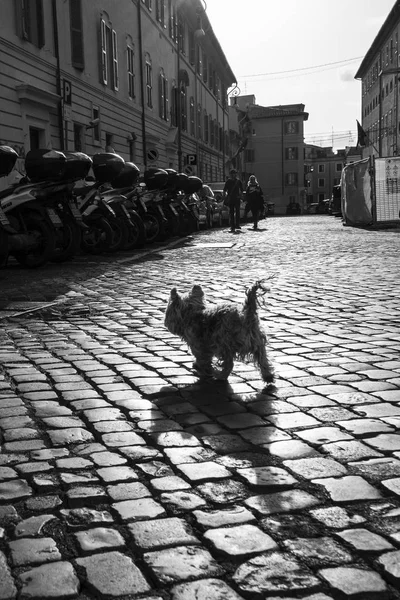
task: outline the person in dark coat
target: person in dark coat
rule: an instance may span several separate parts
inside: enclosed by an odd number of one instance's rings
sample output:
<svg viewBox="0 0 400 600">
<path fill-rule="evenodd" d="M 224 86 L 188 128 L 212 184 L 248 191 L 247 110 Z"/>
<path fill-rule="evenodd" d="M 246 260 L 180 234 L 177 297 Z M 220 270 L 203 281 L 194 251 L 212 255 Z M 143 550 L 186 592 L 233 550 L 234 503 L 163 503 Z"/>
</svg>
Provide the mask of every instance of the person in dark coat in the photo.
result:
<svg viewBox="0 0 400 600">
<path fill-rule="evenodd" d="M 264 199 L 262 190 L 255 176 L 256 175 L 250 175 L 248 183 L 246 189 L 246 199 L 249 208 L 252 214 L 253 220 L 253 228 L 255 231 L 258 227 L 258 221 L 262 213 L 264 205 Z"/>
<path fill-rule="evenodd" d="M 223 189 L 223 195 L 226 199 L 226 203 L 229 207 L 230 213 L 230 231 L 234 233 L 236 229 L 241 229 L 240 222 L 240 204 L 243 192 L 242 182 L 237 177 L 237 172 L 235 169 L 231 169 L 230 173 L 230 177 L 226 182 Z"/>
</svg>

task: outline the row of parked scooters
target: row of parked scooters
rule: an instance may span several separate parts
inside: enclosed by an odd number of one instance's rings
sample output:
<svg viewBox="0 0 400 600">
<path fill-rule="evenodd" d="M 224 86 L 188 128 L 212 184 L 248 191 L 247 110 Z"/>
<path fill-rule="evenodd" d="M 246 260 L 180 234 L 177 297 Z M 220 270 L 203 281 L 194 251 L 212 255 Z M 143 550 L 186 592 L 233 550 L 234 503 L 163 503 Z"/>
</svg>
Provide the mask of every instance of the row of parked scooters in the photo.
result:
<svg viewBox="0 0 400 600">
<path fill-rule="evenodd" d="M 202 189 L 202 179 L 169 169 L 149 168 L 142 174 L 136 165 L 113 153 L 98 153 L 91 158 L 86 154 L 78 152 L 63 152 L 47 150 L 30 150 L 25 157 L 25 175 L 18 183 L 0 192 L 0 266 L 7 265 L 8 257 L 13 256 L 21 265 L 31 268 L 39 267 L 49 261 L 64 262 L 81 253 L 97 254 L 105 252 L 129 251 L 157 241 L 162 241 L 172 236 L 187 235 L 199 228 L 200 221 L 198 192 Z M 10 146 L 0 146 L 0 177 L 6 177 L 14 168 L 19 155 Z M 95 177 L 89 176 L 91 169 Z"/>
</svg>

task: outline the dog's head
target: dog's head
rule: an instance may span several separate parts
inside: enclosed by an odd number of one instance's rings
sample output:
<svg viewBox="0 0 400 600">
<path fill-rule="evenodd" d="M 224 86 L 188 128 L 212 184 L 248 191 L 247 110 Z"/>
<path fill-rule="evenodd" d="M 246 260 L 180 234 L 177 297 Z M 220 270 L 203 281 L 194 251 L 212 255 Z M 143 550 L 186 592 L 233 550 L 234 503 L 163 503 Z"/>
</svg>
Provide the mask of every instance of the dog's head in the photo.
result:
<svg viewBox="0 0 400 600">
<path fill-rule="evenodd" d="M 192 289 L 187 295 L 181 296 L 175 287 L 171 291 L 165 315 L 164 324 L 171 333 L 184 337 L 185 328 L 189 324 L 192 317 L 205 309 L 204 297 L 204 293 L 200 285 L 194 285 Z"/>
</svg>

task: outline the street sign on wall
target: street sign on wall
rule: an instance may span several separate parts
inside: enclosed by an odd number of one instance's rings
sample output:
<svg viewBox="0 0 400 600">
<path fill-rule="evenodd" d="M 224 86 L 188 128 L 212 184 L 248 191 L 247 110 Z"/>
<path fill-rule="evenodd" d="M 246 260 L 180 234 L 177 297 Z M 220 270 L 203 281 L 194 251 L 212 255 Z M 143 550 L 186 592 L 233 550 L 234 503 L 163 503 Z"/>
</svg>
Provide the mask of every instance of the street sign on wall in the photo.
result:
<svg viewBox="0 0 400 600">
<path fill-rule="evenodd" d="M 186 164 L 189 166 L 196 166 L 197 164 L 197 155 L 195 154 L 187 154 L 186 157 Z"/>
</svg>

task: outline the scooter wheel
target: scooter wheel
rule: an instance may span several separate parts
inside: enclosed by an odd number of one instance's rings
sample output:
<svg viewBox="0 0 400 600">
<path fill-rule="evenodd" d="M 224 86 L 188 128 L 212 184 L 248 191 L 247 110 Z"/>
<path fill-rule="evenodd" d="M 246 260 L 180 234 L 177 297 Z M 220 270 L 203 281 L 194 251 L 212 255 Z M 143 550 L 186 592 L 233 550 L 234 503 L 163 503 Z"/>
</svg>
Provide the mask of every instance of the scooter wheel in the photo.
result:
<svg viewBox="0 0 400 600">
<path fill-rule="evenodd" d="M 81 245 L 82 231 L 79 225 L 72 216 L 66 214 L 62 216 L 63 226 L 60 231 L 60 237 L 59 237 L 54 255 L 51 259 L 52 262 L 60 263 L 68 260 L 74 256 L 79 252 Z"/>
<path fill-rule="evenodd" d="M 56 242 L 56 233 L 53 227 L 40 216 L 30 213 L 26 215 L 22 215 L 27 234 L 31 236 L 34 241 L 25 251 L 13 253 L 18 262 L 25 267 L 30 268 L 35 268 L 43 265 L 49 261 L 54 254 Z"/>
<path fill-rule="evenodd" d="M 0 227 L 0 268 L 6 266 L 9 250 L 9 248 L 8 233 Z"/>
<path fill-rule="evenodd" d="M 89 227 L 82 232 L 82 239 L 81 246 L 83 251 L 93 255 L 99 254 L 106 250 L 112 241 L 113 235 L 113 231 L 110 225 L 106 219 L 102 217 L 100 217 L 84 223 Z"/>
<path fill-rule="evenodd" d="M 146 232 L 144 223 L 140 216 L 131 212 L 130 215 L 131 222 L 128 227 L 128 240 L 124 246 L 123 250 L 128 251 L 133 249 L 140 248 L 145 245 L 146 239 Z"/>
</svg>

